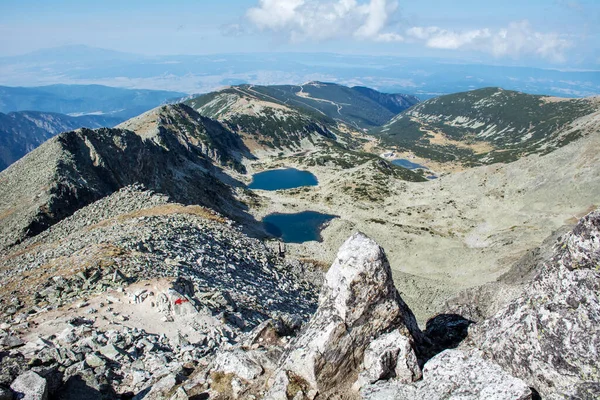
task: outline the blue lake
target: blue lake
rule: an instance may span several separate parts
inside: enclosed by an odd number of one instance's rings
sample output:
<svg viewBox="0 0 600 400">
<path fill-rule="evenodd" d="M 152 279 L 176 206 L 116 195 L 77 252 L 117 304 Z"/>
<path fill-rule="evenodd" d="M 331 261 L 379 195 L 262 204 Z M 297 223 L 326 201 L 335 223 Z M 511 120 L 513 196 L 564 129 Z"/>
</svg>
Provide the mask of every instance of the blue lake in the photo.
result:
<svg viewBox="0 0 600 400">
<path fill-rule="evenodd" d="M 248 188 L 251 189 L 257 189 L 273 191 L 273 190 L 288 189 L 306 186 L 318 186 L 318 181 L 315 175 L 307 171 L 303 171 L 291 168 L 286 169 L 278 169 L 261 172 L 253 175 L 253 179 Z"/>
<path fill-rule="evenodd" d="M 404 159 L 397 159 L 390 161 L 393 163 L 392 164 L 409 169 L 416 169 L 420 168 L 427 169 L 427 168 L 419 164 L 411 162 L 411 161 Z"/>
<path fill-rule="evenodd" d="M 324 224 L 337 217 L 333 215 L 324 214 L 312 211 L 305 212 L 290 214 L 282 214 L 278 213 L 266 215 L 263 219 L 263 224 L 267 232 L 272 235 L 279 238 L 283 241 L 289 243 L 301 243 L 309 241 L 321 241 L 320 233 Z"/>
</svg>

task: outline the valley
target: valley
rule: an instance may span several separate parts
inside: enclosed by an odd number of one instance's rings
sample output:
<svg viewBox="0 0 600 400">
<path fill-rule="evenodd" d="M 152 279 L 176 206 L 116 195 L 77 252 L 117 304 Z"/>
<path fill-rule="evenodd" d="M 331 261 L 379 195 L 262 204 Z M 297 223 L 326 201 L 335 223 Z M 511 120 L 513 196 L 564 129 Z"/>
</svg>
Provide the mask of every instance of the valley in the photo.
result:
<svg viewBox="0 0 600 400">
<path fill-rule="evenodd" d="M 330 263 L 340 245 L 352 232 L 359 230 L 376 240 L 388 254 L 397 287 L 422 324 L 435 314 L 446 300 L 466 288 L 494 281 L 530 250 L 536 247 L 555 230 L 573 223 L 595 206 L 600 196 L 600 188 L 596 178 L 600 172 L 600 155 L 591 149 L 600 147 L 600 136 L 592 135 L 574 146 L 568 146 L 545 156 L 526 157 L 514 163 L 472 168 L 462 172 L 444 175 L 436 180 L 424 182 L 407 182 L 386 176 L 371 165 L 364 164 L 348 169 L 332 166 L 312 166 L 299 162 L 296 158 L 267 160 L 248 167 L 248 172 L 284 166 L 310 171 L 318 178 L 319 186 L 275 191 L 256 191 L 259 197 L 249 211 L 258 221 L 268 214 L 311 211 L 337 215 L 322 232 L 323 241 L 286 245 L 289 256 Z"/>
<path fill-rule="evenodd" d="M 387 251 L 397 287 L 422 323 L 439 312 L 444 303 L 463 290 L 494 281 L 555 231 L 573 223 L 595 206 L 600 195 L 596 177 L 600 168 L 595 151 L 599 144 L 598 132 L 600 117 L 597 99 L 569 100 L 531 96 L 492 88 L 444 97 L 419 104 L 398 116 L 376 133 L 375 146 L 369 135 L 352 129 L 352 120 L 338 120 L 335 132 L 352 132 L 349 140 L 341 133 L 338 138 L 348 143 L 342 147 L 331 145 L 326 138 L 300 147 L 282 145 L 278 150 L 264 146 L 258 159 L 245 162 L 247 175 L 234 175 L 236 179 L 248 183 L 248 174 L 279 168 L 294 168 L 315 174 L 319 185 L 272 191 L 256 190 L 249 212 L 257 221 L 274 213 L 300 213 L 309 211 L 336 215 L 321 232 L 322 242 L 290 243 L 285 247 L 289 256 L 329 264 L 341 244 L 352 232 L 359 230 L 373 238 Z M 435 125 L 436 134 L 427 139 L 395 146 L 392 131 L 395 124 L 436 102 L 460 105 L 439 109 L 437 113 L 449 113 L 445 124 Z M 529 130 L 510 125 L 494 128 L 512 114 L 496 107 L 505 102 L 513 107 L 526 103 L 528 116 L 516 119 Z M 406 153 L 413 162 L 431 168 L 426 173 L 393 167 L 378 155 L 393 153 L 397 159 Z M 510 148 L 517 130 L 526 139 L 517 157 Z M 481 123 L 456 114 L 468 109 L 472 103 Z M 219 112 L 209 114 L 228 122 L 226 106 Z M 398 134 L 410 139 L 413 130 L 404 128 Z M 464 154 L 458 157 L 436 157 L 437 150 L 446 155 Z M 433 117 L 417 117 L 428 123 L 437 123 Z M 202 112 L 207 109 L 191 100 L 190 104 Z M 560 107 L 571 111 L 545 110 L 547 106 Z M 508 163 L 499 163 L 501 153 L 506 155 Z M 426 180 L 432 174 L 440 179 Z M 339 128 L 345 122 L 348 130 Z M 320 103 L 328 107 L 328 100 Z"/>
</svg>

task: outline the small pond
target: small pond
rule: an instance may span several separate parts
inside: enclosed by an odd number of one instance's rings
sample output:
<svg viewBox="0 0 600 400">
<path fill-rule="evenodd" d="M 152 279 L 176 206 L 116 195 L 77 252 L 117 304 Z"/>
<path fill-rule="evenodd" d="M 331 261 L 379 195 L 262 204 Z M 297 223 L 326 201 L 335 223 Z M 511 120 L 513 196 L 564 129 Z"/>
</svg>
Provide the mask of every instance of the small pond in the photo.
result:
<svg viewBox="0 0 600 400">
<path fill-rule="evenodd" d="M 271 191 L 275 190 L 295 188 L 305 186 L 318 186 L 318 181 L 315 175 L 307 171 L 303 171 L 291 168 L 287 168 L 285 169 L 280 169 L 270 170 L 254 174 L 253 179 L 248 188 L 251 189 L 258 189 Z"/>
<path fill-rule="evenodd" d="M 279 238 L 283 241 L 289 243 L 301 243 L 309 241 L 321 241 L 320 232 L 325 224 L 338 216 L 324 214 L 312 211 L 305 211 L 305 212 L 290 214 L 284 214 L 276 213 L 267 215 L 263 219 L 263 224 L 267 232 L 272 235 Z"/>
<path fill-rule="evenodd" d="M 406 159 L 397 159 L 390 161 L 393 163 L 392 164 L 409 169 L 413 170 L 414 169 L 422 168 L 423 169 L 427 169 L 427 167 L 421 165 L 416 163 L 414 163 Z"/>
</svg>

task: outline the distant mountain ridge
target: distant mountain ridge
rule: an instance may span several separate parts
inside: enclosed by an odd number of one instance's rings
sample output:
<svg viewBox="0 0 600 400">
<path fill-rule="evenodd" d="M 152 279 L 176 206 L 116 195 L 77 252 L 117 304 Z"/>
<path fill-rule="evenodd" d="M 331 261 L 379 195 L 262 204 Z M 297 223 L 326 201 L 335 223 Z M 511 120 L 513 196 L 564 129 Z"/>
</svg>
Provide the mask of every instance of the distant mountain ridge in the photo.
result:
<svg viewBox="0 0 600 400">
<path fill-rule="evenodd" d="M 379 126 L 388 121 L 399 112 L 418 102 L 417 98 L 409 95 L 380 93 L 372 89 L 361 87 L 352 88 L 332 83 L 310 82 L 303 85 L 264 86 L 246 85 L 233 86 L 186 100 L 185 103 L 203 115 L 220 121 L 232 131 L 238 133 L 253 151 L 277 152 L 281 150 L 297 150 L 311 148 L 323 140 L 331 140 L 357 148 L 361 147 L 361 141 L 368 140 L 360 137 L 370 127 Z"/>
<path fill-rule="evenodd" d="M 111 127 L 167 102 L 178 100 L 183 97 L 184 93 L 164 91 L 123 89 L 97 85 L 52 85 L 39 87 L 10 87 L 0 86 L 0 171 L 56 134 L 80 128 L 90 128 Z"/>
<path fill-rule="evenodd" d="M 91 115 L 76 117 L 56 113 L 32 111 L 23 111 L 19 112 L 11 112 L 7 114 L 0 113 L 0 170 L 4 169 L 47 140 L 61 132 L 82 128 L 89 128 L 112 127 L 120 122 L 120 118 L 101 115 Z"/>
<path fill-rule="evenodd" d="M 207 93 L 228 85 L 250 83 L 261 85 L 276 85 L 297 84 L 317 80 L 323 81 L 332 80 L 343 85 L 372 87 L 382 92 L 414 94 L 423 100 L 442 95 L 484 87 L 497 86 L 529 93 L 563 96 L 582 97 L 600 94 L 600 77 L 597 60 L 587 66 L 579 65 L 580 70 L 560 70 L 543 67 L 523 67 L 474 63 L 461 63 L 454 59 L 340 54 L 319 52 L 315 53 L 257 53 L 149 56 L 78 45 L 44 49 L 21 55 L 0 57 L 0 85 L 21 86 L 61 83 L 77 84 L 83 82 L 114 86 L 136 87 L 143 81 L 146 88 L 196 93 Z"/>
<path fill-rule="evenodd" d="M 314 110 L 299 109 L 288 105 L 248 85 L 242 85 L 229 88 L 199 96 L 184 102 L 200 114 L 210 118 L 218 120 L 231 130 L 241 136 L 252 151 L 277 152 L 283 150 L 298 150 L 307 145 L 312 145 L 325 138 L 335 140 L 336 136 L 332 130 L 337 130 L 337 124 L 335 120 Z"/>
<path fill-rule="evenodd" d="M 364 129 L 382 125 L 387 122 L 397 114 L 419 102 L 418 98 L 411 95 L 382 93 L 366 87 L 349 87 L 333 83 L 313 81 L 302 85 L 246 86 L 241 87 L 250 87 L 255 91 L 276 99 L 285 104 L 310 111 L 315 111 L 335 120 L 339 120 L 358 129 Z"/>
<path fill-rule="evenodd" d="M 0 112 L 6 113 L 16 111 L 38 111 L 77 115 L 96 114 L 110 115 L 119 118 L 123 121 L 169 101 L 174 101 L 185 96 L 185 93 L 169 91 L 130 89 L 97 85 L 68 85 L 58 84 L 54 85 L 33 87 L 16 87 L 0 86 Z"/>
<path fill-rule="evenodd" d="M 457 161 L 472 165 L 514 161 L 523 156 L 536 153 L 545 154 L 586 135 L 595 128 L 600 118 L 600 102 L 599 98 L 573 99 L 534 95 L 497 88 L 486 88 L 443 96 L 425 101 L 401 113 L 382 127 L 371 131 L 385 145 L 412 152 L 418 156 L 439 161 Z"/>
</svg>

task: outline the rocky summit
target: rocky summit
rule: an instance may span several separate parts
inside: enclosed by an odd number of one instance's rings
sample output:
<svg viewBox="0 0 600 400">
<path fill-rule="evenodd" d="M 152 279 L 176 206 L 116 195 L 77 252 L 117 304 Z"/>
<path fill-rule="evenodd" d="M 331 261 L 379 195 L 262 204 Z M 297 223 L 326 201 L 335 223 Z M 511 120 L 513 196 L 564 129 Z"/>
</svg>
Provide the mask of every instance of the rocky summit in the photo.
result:
<svg viewBox="0 0 600 400">
<path fill-rule="evenodd" d="M 474 399 L 600 399 L 598 365 L 600 342 L 600 212 L 597 208 L 600 137 L 598 99 L 567 100 L 488 89 L 421 102 L 412 96 L 383 94 L 366 88 L 311 82 L 296 86 L 235 86 L 150 110 L 113 128 L 81 129 L 57 134 L 0 173 L 0 399 L 130 399 L 411 400 Z M 289 244 L 268 221 L 270 216 L 297 218 L 309 212 L 331 216 L 326 224 L 296 228 L 315 230 L 318 239 Z M 315 185 L 268 191 L 248 188 L 256 173 L 292 167 L 314 175 Z M 519 103 L 524 108 L 513 123 L 508 118 Z M 394 160 L 399 157 L 417 166 L 410 170 Z M 403 137 L 404 127 L 412 127 L 415 138 Z"/>
</svg>

